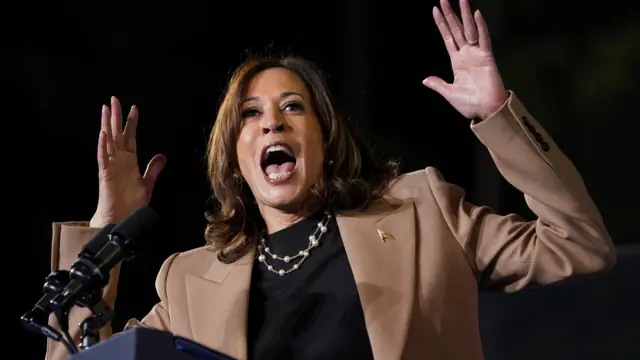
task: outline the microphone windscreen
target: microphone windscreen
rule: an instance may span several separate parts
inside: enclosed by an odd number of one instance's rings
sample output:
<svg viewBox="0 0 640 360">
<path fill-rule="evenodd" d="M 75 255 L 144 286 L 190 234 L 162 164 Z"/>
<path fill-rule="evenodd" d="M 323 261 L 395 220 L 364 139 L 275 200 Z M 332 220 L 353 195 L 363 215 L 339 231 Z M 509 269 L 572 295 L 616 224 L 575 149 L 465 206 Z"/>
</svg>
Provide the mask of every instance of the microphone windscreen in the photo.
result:
<svg viewBox="0 0 640 360">
<path fill-rule="evenodd" d="M 154 210 L 149 207 L 142 207 L 137 210 L 119 224 L 112 229 L 111 233 L 119 236 L 129 241 L 132 248 L 136 249 L 140 247 L 141 243 L 150 240 L 150 235 L 160 224 L 160 218 Z"/>
<path fill-rule="evenodd" d="M 114 224 L 108 224 L 104 227 L 97 233 L 82 247 L 78 257 L 94 257 L 105 245 L 109 240 L 108 236 L 112 231 L 116 225 Z"/>
</svg>

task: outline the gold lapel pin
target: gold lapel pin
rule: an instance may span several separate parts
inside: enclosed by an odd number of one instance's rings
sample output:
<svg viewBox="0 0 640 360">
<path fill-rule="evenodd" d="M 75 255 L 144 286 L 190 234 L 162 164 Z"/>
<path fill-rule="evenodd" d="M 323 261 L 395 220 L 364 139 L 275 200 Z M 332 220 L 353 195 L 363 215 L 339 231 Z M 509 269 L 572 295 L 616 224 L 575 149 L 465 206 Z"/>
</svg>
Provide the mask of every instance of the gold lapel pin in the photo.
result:
<svg viewBox="0 0 640 360">
<path fill-rule="evenodd" d="M 394 239 L 393 235 L 380 229 L 377 229 L 378 234 L 382 241 L 382 242 L 386 242 L 386 240 L 390 240 L 388 239 L 394 240 Z"/>
</svg>

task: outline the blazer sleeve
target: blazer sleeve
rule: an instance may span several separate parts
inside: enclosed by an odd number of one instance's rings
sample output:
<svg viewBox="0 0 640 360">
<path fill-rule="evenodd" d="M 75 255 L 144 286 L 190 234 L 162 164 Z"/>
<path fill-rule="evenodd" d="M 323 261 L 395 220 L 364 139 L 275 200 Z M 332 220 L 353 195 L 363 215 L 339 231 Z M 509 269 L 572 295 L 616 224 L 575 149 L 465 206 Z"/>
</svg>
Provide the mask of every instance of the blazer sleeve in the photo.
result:
<svg viewBox="0 0 640 360">
<path fill-rule="evenodd" d="M 82 246 L 101 229 L 89 227 L 89 222 L 63 222 L 53 223 L 51 265 L 51 271 L 68 270 L 76 259 Z M 172 261 L 179 254 L 174 254 L 163 263 L 156 280 L 156 287 L 160 301 L 142 321 L 130 320 L 124 329 L 136 326 L 145 326 L 165 330 L 169 329 L 170 320 L 167 311 L 166 282 Z M 91 314 L 90 309 L 75 307 L 69 312 L 69 333 L 77 346 L 80 340 L 80 333 L 79 324 Z M 120 267 L 119 265 L 111 271 L 109 282 L 103 291 L 103 299 L 113 310 L 115 305 Z M 57 360 L 69 358 L 70 355 L 62 344 L 51 339 L 47 339 L 46 360 Z M 107 325 L 101 331 L 101 339 L 105 340 L 112 335 L 111 325 Z M 60 327 L 53 314 L 49 319 L 49 325 L 59 331 Z"/>
<path fill-rule="evenodd" d="M 513 291 L 518 290 L 531 283 L 548 284 L 573 275 L 594 273 L 614 266 L 616 260 L 615 249 L 598 209 L 589 195 L 581 177 L 574 166 L 526 109 L 512 91 L 509 99 L 495 114 L 481 122 L 472 124 L 471 128 L 488 150 L 502 176 L 511 184 L 523 193 L 527 205 L 538 216 L 536 221 L 528 221 L 517 215 L 498 216 L 488 207 L 473 205 L 466 201 L 464 190 L 446 182 L 437 170 L 429 168 L 427 172 L 432 191 L 447 224 L 461 246 L 478 278 L 481 287 L 494 290 Z"/>
</svg>

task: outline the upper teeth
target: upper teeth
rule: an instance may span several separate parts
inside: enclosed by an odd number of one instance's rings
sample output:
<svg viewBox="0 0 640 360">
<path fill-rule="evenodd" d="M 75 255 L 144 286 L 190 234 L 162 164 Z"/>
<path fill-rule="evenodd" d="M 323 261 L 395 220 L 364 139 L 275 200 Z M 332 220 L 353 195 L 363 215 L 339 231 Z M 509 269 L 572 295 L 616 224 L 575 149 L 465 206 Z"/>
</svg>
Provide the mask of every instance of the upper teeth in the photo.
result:
<svg viewBox="0 0 640 360">
<path fill-rule="evenodd" d="M 273 152 L 278 151 L 282 151 L 286 153 L 291 156 L 293 156 L 289 147 L 282 145 L 272 145 L 268 147 L 267 146 L 266 152 L 267 154 Z"/>
</svg>

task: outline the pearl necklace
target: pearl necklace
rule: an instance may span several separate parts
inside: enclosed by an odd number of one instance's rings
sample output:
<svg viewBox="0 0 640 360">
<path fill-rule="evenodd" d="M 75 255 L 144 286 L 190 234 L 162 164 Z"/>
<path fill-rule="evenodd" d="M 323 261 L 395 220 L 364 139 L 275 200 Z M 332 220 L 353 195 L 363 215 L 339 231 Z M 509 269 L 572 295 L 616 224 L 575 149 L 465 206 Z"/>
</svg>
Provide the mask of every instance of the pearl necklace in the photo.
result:
<svg viewBox="0 0 640 360">
<path fill-rule="evenodd" d="M 322 237 L 328 230 L 327 225 L 333 215 L 325 211 L 325 218 L 317 224 L 317 228 L 315 229 L 313 234 L 309 236 L 309 243 L 306 249 L 299 251 L 296 255 L 283 257 L 271 252 L 270 248 L 266 245 L 266 241 L 264 237 L 260 239 L 260 245 L 258 245 L 259 256 L 258 257 L 258 261 L 266 266 L 269 271 L 277 274 L 283 276 L 299 269 L 302 264 L 310 254 L 310 250 L 318 246 Z M 270 258 L 284 261 L 285 263 L 289 263 L 299 258 L 300 258 L 289 270 L 280 269 L 276 270 L 272 265 L 267 262 L 267 254 Z"/>
</svg>

